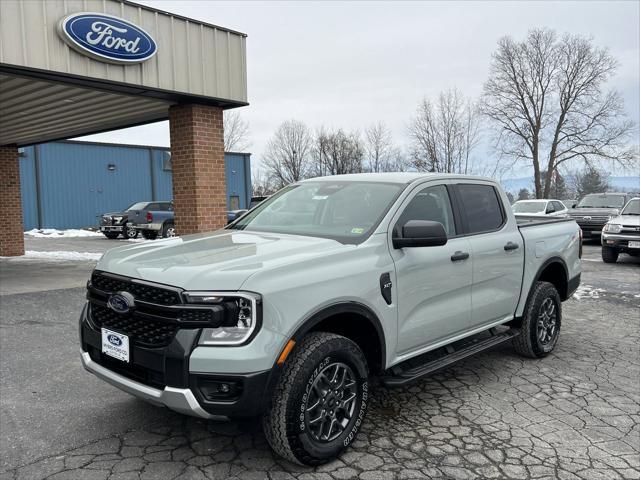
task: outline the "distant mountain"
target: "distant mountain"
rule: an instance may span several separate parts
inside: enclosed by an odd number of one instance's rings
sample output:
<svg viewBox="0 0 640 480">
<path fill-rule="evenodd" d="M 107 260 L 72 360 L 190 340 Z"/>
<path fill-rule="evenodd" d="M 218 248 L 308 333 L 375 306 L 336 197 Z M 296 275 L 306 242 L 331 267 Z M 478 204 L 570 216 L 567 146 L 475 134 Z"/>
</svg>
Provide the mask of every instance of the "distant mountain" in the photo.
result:
<svg viewBox="0 0 640 480">
<path fill-rule="evenodd" d="M 612 190 L 628 192 L 640 192 L 640 176 L 619 176 L 615 177 L 609 177 L 609 180 L 612 187 Z M 500 182 L 505 190 L 517 195 L 520 189 L 525 188 L 530 191 L 534 191 L 533 178 L 531 177 L 523 177 L 519 178 L 504 179 Z"/>
</svg>

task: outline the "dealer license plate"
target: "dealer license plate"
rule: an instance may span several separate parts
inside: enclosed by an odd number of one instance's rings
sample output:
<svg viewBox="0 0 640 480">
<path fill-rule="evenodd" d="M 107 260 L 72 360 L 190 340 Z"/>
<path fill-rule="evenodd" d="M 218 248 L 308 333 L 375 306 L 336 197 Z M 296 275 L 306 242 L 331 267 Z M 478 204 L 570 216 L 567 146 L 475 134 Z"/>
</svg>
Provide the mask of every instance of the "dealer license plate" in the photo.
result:
<svg viewBox="0 0 640 480">
<path fill-rule="evenodd" d="M 129 362 L 129 336 L 103 328 L 101 328 L 102 338 L 102 353 L 103 353 L 117 359 L 125 362 Z"/>
<path fill-rule="evenodd" d="M 628 243 L 628 247 L 631 248 L 640 248 L 640 241 L 629 241 Z"/>
</svg>

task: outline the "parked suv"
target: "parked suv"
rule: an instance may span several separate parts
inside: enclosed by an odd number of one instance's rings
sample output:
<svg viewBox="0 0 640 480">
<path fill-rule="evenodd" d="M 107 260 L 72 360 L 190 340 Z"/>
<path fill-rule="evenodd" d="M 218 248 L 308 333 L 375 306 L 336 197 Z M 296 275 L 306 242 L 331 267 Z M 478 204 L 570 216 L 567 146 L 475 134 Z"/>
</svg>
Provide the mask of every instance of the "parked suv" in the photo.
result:
<svg viewBox="0 0 640 480">
<path fill-rule="evenodd" d="M 143 208 L 147 204 L 143 203 L 135 203 L 131 205 L 122 212 L 113 212 L 102 214 L 100 217 L 100 223 L 99 227 L 101 232 L 109 239 L 116 239 L 121 235 L 126 238 L 135 238 L 138 236 L 138 232 L 129 220 L 129 215 L 132 211 Z"/>
<path fill-rule="evenodd" d="M 151 240 L 155 239 L 159 236 L 166 238 L 176 236 L 175 228 L 173 202 L 169 201 L 162 201 L 158 202 L 148 202 L 144 203 L 144 208 L 132 211 L 130 215 L 130 221 L 133 227 L 142 234 L 145 239 Z"/>
<path fill-rule="evenodd" d="M 632 197 L 631 193 L 609 193 L 589 194 L 585 196 L 568 212 L 569 216 L 575 220 L 582 229 L 584 237 L 600 236 L 602 230 L 610 217 L 618 215 L 620 211 Z"/>
<path fill-rule="evenodd" d="M 615 216 L 608 221 L 603 230 L 601 238 L 602 248 L 602 258 L 605 263 L 615 263 L 620 253 L 625 253 L 634 256 L 640 255 L 640 196 L 630 200 L 622 210 L 619 216 Z"/>
<path fill-rule="evenodd" d="M 580 228 L 569 218 L 515 219 L 501 185 L 490 179 L 449 174 L 373 173 L 309 179 L 286 187 L 225 228 L 215 232 L 115 248 L 103 255 L 88 284 L 87 302 L 80 318 L 81 357 L 85 369 L 123 390 L 158 405 L 202 418 L 262 416 L 267 441 L 278 454 L 292 461 L 313 466 L 331 460 L 354 441 L 362 426 L 373 393 L 368 385 L 373 375 L 389 388 L 407 384 L 479 352 L 509 342 L 525 357 L 542 358 L 554 350 L 562 323 L 562 302 L 570 297 L 580 283 Z"/>
</svg>

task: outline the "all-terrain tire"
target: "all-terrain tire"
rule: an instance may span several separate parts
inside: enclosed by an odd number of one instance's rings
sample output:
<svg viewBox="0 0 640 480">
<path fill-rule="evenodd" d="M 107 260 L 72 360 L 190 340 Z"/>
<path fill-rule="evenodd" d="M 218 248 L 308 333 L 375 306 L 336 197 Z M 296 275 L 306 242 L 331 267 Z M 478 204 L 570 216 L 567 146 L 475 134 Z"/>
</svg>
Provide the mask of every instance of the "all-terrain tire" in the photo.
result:
<svg viewBox="0 0 640 480">
<path fill-rule="evenodd" d="M 132 227 L 130 223 L 126 223 L 125 226 L 123 233 L 123 237 L 127 239 L 135 239 L 137 238 L 139 233 L 137 229 L 133 227 Z"/>
<path fill-rule="evenodd" d="M 533 286 L 526 306 L 521 325 L 521 332 L 513 341 L 514 348 L 520 354 L 526 357 L 533 358 L 541 358 L 547 356 L 554 348 L 557 343 L 558 337 L 560 332 L 562 313 L 561 299 L 554 285 L 548 282 L 538 281 Z M 549 310 L 550 301 L 553 305 L 555 315 L 555 328 L 553 333 L 547 341 L 542 341 L 548 337 L 546 336 L 541 340 L 540 325 L 541 320 L 544 325 L 544 312 Z M 544 327 L 548 334 L 548 327 Z M 545 324 L 549 325 L 550 321 Z"/>
<path fill-rule="evenodd" d="M 619 251 L 615 248 L 603 246 L 602 247 L 601 253 L 602 259 L 605 263 L 616 263 L 617 260 L 619 255 Z"/>
<path fill-rule="evenodd" d="M 328 462 L 338 455 L 354 441 L 364 420 L 369 401 L 368 367 L 365 357 L 358 345 L 343 336 L 325 332 L 312 332 L 298 343 L 287 359 L 277 385 L 273 392 L 270 407 L 263 417 L 263 428 L 268 442 L 275 452 L 290 461 L 306 465 L 318 465 Z M 324 385 L 324 379 L 330 377 L 334 365 L 347 365 L 355 382 L 351 388 L 350 394 L 356 394 L 350 419 L 341 414 L 341 421 L 346 423 L 338 436 L 339 428 L 335 430 L 336 439 L 319 440 L 317 433 L 312 430 L 318 427 L 309 423 L 311 413 L 319 411 L 311 408 L 322 400 L 320 419 L 324 413 L 324 401 L 328 399 L 318 394 L 324 388 L 313 388 L 319 385 Z M 327 438 L 333 432 L 331 423 L 328 428 Z M 331 389 L 327 395 L 332 395 Z"/>
</svg>

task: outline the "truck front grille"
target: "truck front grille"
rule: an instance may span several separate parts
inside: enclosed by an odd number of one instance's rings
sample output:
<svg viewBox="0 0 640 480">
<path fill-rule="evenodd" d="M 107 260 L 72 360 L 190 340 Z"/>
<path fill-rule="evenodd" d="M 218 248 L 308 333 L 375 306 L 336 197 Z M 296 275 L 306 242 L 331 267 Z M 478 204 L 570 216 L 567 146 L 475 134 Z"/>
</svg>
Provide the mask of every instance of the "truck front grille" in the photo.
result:
<svg viewBox="0 0 640 480">
<path fill-rule="evenodd" d="M 177 324 L 160 321 L 147 317 L 142 317 L 136 313 L 130 316 L 121 315 L 114 312 L 108 308 L 97 304 L 91 304 L 91 319 L 98 328 L 106 328 L 129 335 L 134 343 L 144 346 L 155 347 L 164 346 L 170 343 L 174 336 L 177 329 Z"/>
<path fill-rule="evenodd" d="M 182 303 L 178 290 L 173 290 L 130 281 L 131 280 L 113 276 L 109 276 L 99 272 L 94 272 L 90 283 L 97 288 L 106 292 L 113 293 L 122 291 L 126 291 L 132 294 L 137 299 L 161 305 L 173 305 Z"/>
<path fill-rule="evenodd" d="M 128 335 L 131 343 L 148 348 L 164 347 L 171 342 L 180 328 L 217 327 L 224 321 L 225 310 L 222 305 L 197 306 L 183 303 L 180 288 L 161 285 L 95 270 L 88 285 L 87 298 L 90 304 L 89 315 L 93 329 L 99 331 L 103 327 Z M 135 305 L 127 313 L 119 313 L 108 307 L 109 296 L 126 291 L 134 297 Z"/>
</svg>

